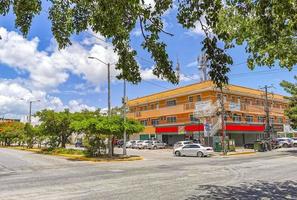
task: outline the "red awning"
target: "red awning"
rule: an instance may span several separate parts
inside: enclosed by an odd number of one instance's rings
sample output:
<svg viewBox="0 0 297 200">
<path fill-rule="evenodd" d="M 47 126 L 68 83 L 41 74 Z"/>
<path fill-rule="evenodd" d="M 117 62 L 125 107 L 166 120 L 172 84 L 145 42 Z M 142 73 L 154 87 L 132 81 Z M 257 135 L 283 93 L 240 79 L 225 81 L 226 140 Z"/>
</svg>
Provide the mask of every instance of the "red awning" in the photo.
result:
<svg viewBox="0 0 297 200">
<path fill-rule="evenodd" d="M 178 133 L 178 130 L 179 126 L 164 126 L 160 127 L 156 127 L 156 132 L 157 134 L 166 133 Z M 203 131 L 204 129 L 204 128 L 203 124 L 196 124 L 194 125 L 184 125 L 184 131 L 189 132 L 199 131 Z"/>
<path fill-rule="evenodd" d="M 197 125 L 189 125 L 185 126 L 185 131 L 191 132 L 198 131 L 204 131 L 204 125 L 203 124 L 199 124 Z"/>
<path fill-rule="evenodd" d="M 254 132 L 252 131 L 257 132 L 261 132 L 265 130 L 265 126 L 263 125 L 250 125 L 234 124 L 227 124 L 226 126 L 226 130 L 229 131 L 239 131 Z"/>
<path fill-rule="evenodd" d="M 177 133 L 178 131 L 178 126 L 172 126 L 168 127 L 156 127 L 156 132 L 157 134 L 164 133 Z"/>
</svg>

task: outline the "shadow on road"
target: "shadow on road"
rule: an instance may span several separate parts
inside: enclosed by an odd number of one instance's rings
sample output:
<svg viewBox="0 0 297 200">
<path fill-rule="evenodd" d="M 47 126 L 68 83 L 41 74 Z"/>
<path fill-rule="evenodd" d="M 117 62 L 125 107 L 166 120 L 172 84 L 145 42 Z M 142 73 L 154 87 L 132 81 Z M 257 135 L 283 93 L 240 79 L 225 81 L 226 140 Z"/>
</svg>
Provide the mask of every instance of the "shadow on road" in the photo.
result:
<svg viewBox="0 0 297 200">
<path fill-rule="evenodd" d="M 297 182 L 291 181 L 287 181 L 283 182 L 275 182 L 271 183 L 267 182 L 258 182 L 251 184 L 242 184 L 238 186 L 224 186 L 208 185 L 204 185 L 200 186 L 197 190 L 198 195 L 193 195 L 187 198 L 187 200 L 204 200 L 206 199 L 213 200 L 217 199 L 244 200 L 271 199 L 276 200 L 293 199 L 297 199 Z"/>
</svg>

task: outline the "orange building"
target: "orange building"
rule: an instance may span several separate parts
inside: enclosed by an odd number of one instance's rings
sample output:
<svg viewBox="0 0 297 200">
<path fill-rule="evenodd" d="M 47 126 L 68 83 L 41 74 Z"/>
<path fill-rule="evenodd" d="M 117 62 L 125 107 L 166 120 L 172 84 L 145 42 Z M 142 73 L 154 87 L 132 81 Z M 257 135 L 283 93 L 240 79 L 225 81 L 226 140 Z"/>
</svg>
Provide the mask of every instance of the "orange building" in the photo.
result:
<svg viewBox="0 0 297 200">
<path fill-rule="evenodd" d="M 139 120 L 145 127 L 144 132 L 131 137 L 135 139 L 147 139 L 156 138 L 171 145 L 177 141 L 188 139 L 197 139 L 201 140 L 221 135 L 222 131 L 222 122 L 220 112 L 221 108 L 219 100 L 223 94 L 224 107 L 225 111 L 224 120 L 226 135 L 229 139 L 234 139 L 237 146 L 252 142 L 261 137 L 263 137 L 263 133 L 265 129 L 265 113 L 264 109 L 265 101 L 263 91 L 234 85 L 229 85 L 225 87 L 222 94 L 211 81 L 206 81 L 154 94 L 134 99 L 128 101 L 129 110 L 128 117 Z M 283 131 L 283 124 L 287 122 L 284 114 L 284 110 L 287 106 L 287 101 L 282 95 L 272 94 L 268 94 L 268 101 L 270 117 L 270 121 L 272 132 Z"/>
</svg>

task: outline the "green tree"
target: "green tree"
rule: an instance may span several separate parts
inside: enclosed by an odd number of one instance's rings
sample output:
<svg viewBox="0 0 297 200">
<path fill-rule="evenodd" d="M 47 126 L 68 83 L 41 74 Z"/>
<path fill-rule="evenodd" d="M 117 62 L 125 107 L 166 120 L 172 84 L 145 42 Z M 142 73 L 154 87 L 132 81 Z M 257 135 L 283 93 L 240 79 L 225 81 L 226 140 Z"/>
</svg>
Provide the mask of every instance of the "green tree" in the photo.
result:
<svg viewBox="0 0 297 200">
<path fill-rule="evenodd" d="M 284 88 L 285 91 L 291 95 L 290 97 L 285 97 L 289 100 L 289 104 L 288 108 L 285 111 L 286 116 L 290 119 L 291 124 L 293 128 L 297 128 L 297 83 L 291 83 L 287 81 L 283 81 L 279 84 Z M 294 78 L 297 82 L 297 76 L 296 76 Z"/>
<path fill-rule="evenodd" d="M 24 124 L 20 122 L 2 122 L 4 123 L 0 123 L 0 139 L 1 143 L 5 146 L 9 146 L 14 143 L 18 143 L 22 142 L 22 140 L 24 132 Z"/>
<path fill-rule="evenodd" d="M 41 122 L 40 128 L 41 128 L 43 133 L 47 135 L 50 141 L 50 146 L 55 147 L 62 146 L 60 147 L 65 148 L 69 137 L 73 132 L 74 131 L 70 126 L 72 120 L 73 114 L 68 111 L 70 110 L 65 109 L 64 111 L 60 112 L 56 112 L 52 110 L 43 110 L 36 113 L 36 116 L 40 118 L 39 119 Z"/>
<path fill-rule="evenodd" d="M 28 148 L 33 148 L 33 147 L 38 141 L 39 145 L 41 143 L 40 138 L 41 140 L 41 134 L 40 130 L 38 126 L 35 127 L 28 123 L 26 123 L 24 127 L 23 139 L 26 144 Z M 46 137 L 43 137 L 43 141 L 45 138 Z"/>
<path fill-rule="evenodd" d="M 86 111 L 88 112 L 74 113 L 75 117 L 70 126 L 74 129 L 76 133 L 81 134 L 83 134 L 83 139 L 84 137 L 83 143 L 89 156 L 94 156 L 101 155 L 102 152 L 106 152 L 106 146 L 104 142 L 107 137 L 104 133 L 98 131 L 97 126 L 103 119 L 99 112 L 94 112 Z"/>
<path fill-rule="evenodd" d="M 123 118 L 117 115 L 114 115 L 110 117 L 106 117 L 97 125 L 96 129 L 97 128 L 99 132 L 102 132 L 112 137 L 121 138 L 123 137 L 123 132 L 125 127 L 126 129 L 127 135 L 133 134 L 134 133 L 138 133 L 142 131 L 143 131 L 144 127 L 137 121 L 132 119 L 128 119 L 125 124 Z M 113 145 L 111 151 L 109 151 L 109 156 L 112 156 L 113 152 Z"/>
<path fill-rule="evenodd" d="M 255 0 L 179 0 L 177 17 L 180 24 L 187 29 L 196 27 L 198 23 L 201 26 L 205 36 L 202 42 L 209 64 L 211 79 L 221 88 L 228 83 L 227 75 L 233 62 L 227 50 L 237 45 L 244 45 L 249 56 L 247 60 L 248 65 L 252 70 L 256 65 L 272 67 L 277 61 L 281 67 L 291 69 L 297 62 L 297 5 L 295 0 Z M 155 62 L 153 73 L 158 77 L 166 79 L 173 83 L 177 83 L 178 79 L 166 52 L 166 44 L 160 40 L 161 33 L 173 36 L 162 29 L 164 25 L 161 17 L 173 7 L 173 0 L 155 1 L 154 8 L 146 5 L 144 0 L 69 0 L 50 0 L 49 17 L 52 23 L 52 31 L 61 49 L 72 43 L 69 39 L 73 33 L 77 34 L 90 28 L 94 32 L 99 33 L 111 40 L 115 51 L 120 56 L 116 66 L 121 72 L 118 78 L 127 80 L 133 83 L 137 83 L 141 80 L 139 67 L 135 59 L 137 53 L 131 46 L 131 32 L 138 24 L 141 28 L 143 39 L 142 48 L 148 51 Z M 12 7 L 16 17 L 15 22 L 16 27 L 20 29 L 23 34 L 27 35 L 31 25 L 33 17 L 42 11 L 42 0 L 0 0 L 0 15 L 6 15 Z"/>
</svg>

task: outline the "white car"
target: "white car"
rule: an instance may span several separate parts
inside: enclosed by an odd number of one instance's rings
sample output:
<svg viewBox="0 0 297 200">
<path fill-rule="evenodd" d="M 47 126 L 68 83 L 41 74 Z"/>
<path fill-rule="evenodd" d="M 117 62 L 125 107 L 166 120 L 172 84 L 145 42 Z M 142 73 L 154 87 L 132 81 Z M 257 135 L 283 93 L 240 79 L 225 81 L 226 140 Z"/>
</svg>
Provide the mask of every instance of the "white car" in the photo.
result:
<svg viewBox="0 0 297 200">
<path fill-rule="evenodd" d="M 139 140 L 135 140 L 135 141 L 132 145 L 132 149 L 134 149 L 138 148 L 139 144 L 143 142 L 144 141 Z"/>
<path fill-rule="evenodd" d="M 177 142 L 174 144 L 174 148 L 175 148 L 189 144 L 193 144 L 193 141 L 187 140 L 189 141 L 181 141 Z"/>
<path fill-rule="evenodd" d="M 132 148 L 133 143 L 135 143 L 135 140 L 129 140 L 131 141 L 127 141 L 126 144 L 126 148 Z"/>
<path fill-rule="evenodd" d="M 141 149 L 147 149 L 148 147 L 151 142 L 150 140 L 143 140 L 145 141 L 138 142 L 136 146 L 136 148 Z"/>
<path fill-rule="evenodd" d="M 186 144 L 186 145 L 175 148 L 173 152 L 175 156 L 195 156 L 202 157 L 211 155 L 214 152 L 212 147 L 205 147 L 199 144 Z"/>
<path fill-rule="evenodd" d="M 293 142 L 293 146 L 296 147 L 297 147 L 297 138 L 295 137 L 296 138 L 292 138 Z"/>
<path fill-rule="evenodd" d="M 148 149 L 159 149 L 163 148 L 163 150 L 166 146 L 166 143 L 160 142 L 162 141 L 154 140 L 152 142 L 151 140 L 148 146 Z"/>
<path fill-rule="evenodd" d="M 293 146 L 293 142 L 294 140 L 290 138 L 284 137 L 282 138 L 277 138 L 277 140 L 280 146 L 285 148 L 292 147 Z"/>
</svg>

